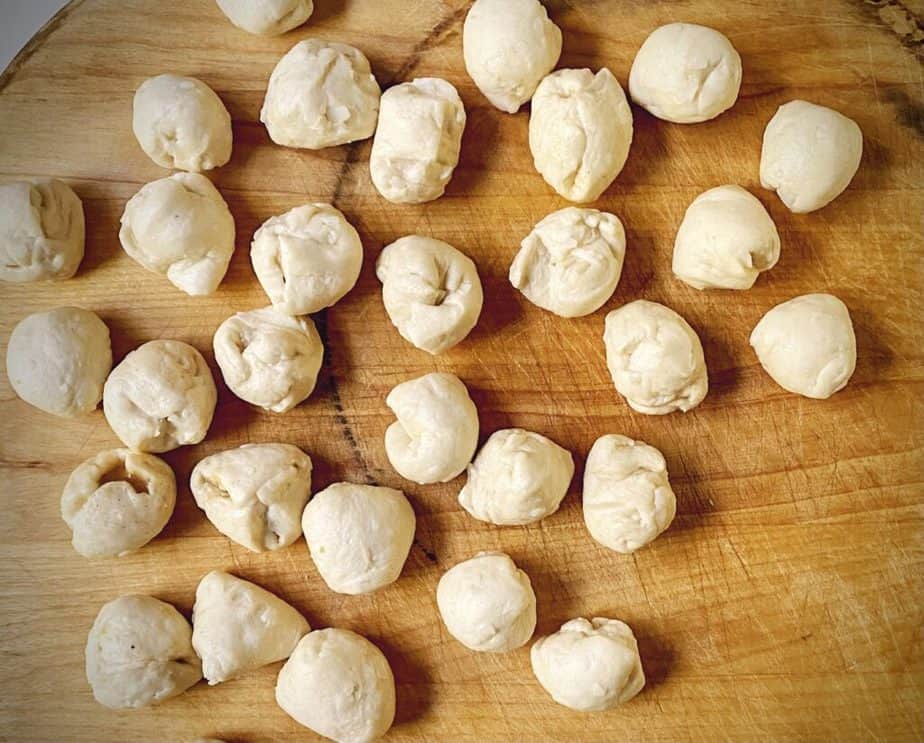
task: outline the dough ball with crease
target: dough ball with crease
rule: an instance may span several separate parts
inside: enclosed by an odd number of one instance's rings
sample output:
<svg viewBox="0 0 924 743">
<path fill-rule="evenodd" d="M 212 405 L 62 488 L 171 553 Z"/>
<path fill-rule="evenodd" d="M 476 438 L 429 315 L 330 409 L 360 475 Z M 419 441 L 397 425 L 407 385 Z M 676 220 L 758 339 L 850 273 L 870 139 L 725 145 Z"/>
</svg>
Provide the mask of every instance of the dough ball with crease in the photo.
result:
<svg viewBox="0 0 924 743">
<path fill-rule="evenodd" d="M 218 7 L 233 24 L 243 30 L 253 34 L 271 36 L 281 35 L 305 23 L 311 16 L 314 8 L 312 0 L 217 0 Z"/>
</svg>

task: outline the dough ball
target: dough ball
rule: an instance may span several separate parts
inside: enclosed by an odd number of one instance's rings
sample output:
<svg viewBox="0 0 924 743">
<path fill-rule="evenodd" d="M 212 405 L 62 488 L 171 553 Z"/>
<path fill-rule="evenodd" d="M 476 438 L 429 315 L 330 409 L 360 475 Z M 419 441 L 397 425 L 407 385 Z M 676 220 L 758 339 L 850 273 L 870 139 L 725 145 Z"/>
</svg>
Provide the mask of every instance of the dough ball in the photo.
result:
<svg viewBox="0 0 924 743">
<path fill-rule="evenodd" d="M 280 35 L 305 23 L 313 12 L 313 0 L 217 0 L 218 6 L 234 25 L 249 33 L 270 36 Z"/>
<path fill-rule="evenodd" d="M 607 68 L 601 68 L 595 75 L 588 69 L 563 69 L 546 76 L 539 85 L 533 97 L 529 128 L 529 145 L 537 171 L 562 197 L 574 202 L 588 202 L 596 200 L 607 188 L 621 171 L 627 158 L 633 135 L 632 113 L 620 84 Z"/>
<path fill-rule="evenodd" d="M 763 187 L 775 191 L 784 204 L 794 213 L 808 213 L 824 207 L 844 191 L 857 171 L 862 157 L 863 139 L 861 131 L 856 122 L 834 110 L 801 100 L 794 100 L 781 106 L 768 124 L 764 133 L 760 164 L 760 180 Z"/>
<path fill-rule="evenodd" d="M 331 628 L 311 632 L 303 638 L 279 673 L 276 686 L 276 703 L 297 722 L 318 734 L 342 743 L 368 743 L 383 736 L 393 723 L 395 709 L 395 682 L 388 661 L 379 649 L 364 637 L 347 630 Z"/>
<path fill-rule="evenodd" d="M 218 95 L 204 83 L 196 78 L 167 74 L 163 74 L 148 79 L 136 90 L 133 105 L 133 130 L 140 147 L 155 163 L 163 167 L 196 172 L 220 167 L 230 160 L 232 149 L 231 117 Z"/>
<path fill-rule="evenodd" d="M 442 241 L 417 235 L 411 235 L 399 239 L 384 248 L 377 261 L 376 273 L 383 286 L 383 302 L 389 318 L 404 338 L 416 347 L 435 355 L 445 351 L 462 341 L 474 327 L 481 312 L 483 301 L 482 285 L 474 262 L 459 250 Z"/>
<path fill-rule="evenodd" d="M 754 349 L 762 366 L 775 382 L 788 391 L 816 399 L 825 399 L 845 387 L 856 367 L 856 339 L 848 309 L 840 299 L 828 294 L 809 294 L 800 296 L 775 306 L 762 317 L 750 336 L 750 344 Z"/>
<path fill-rule="evenodd" d="M 72 545 L 79 554 L 89 558 L 121 556 L 141 548 L 155 537 L 167 524 L 174 510 L 176 499 L 176 480 L 171 467 L 155 456 L 121 448 L 102 452 L 79 465 L 68 478 L 61 500 L 62 517 L 72 532 Z"/>
<path fill-rule="evenodd" d="M 385 430 L 385 449 L 390 463 L 401 476 L 420 484 L 447 482 L 460 474 L 472 460 L 477 446 L 479 427 L 477 410 L 465 386 L 455 375 L 441 372 L 428 374 L 402 383 L 393 388 L 386 398 L 386 403 L 398 419 Z"/>
<path fill-rule="evenodd" d="M 101 400 L 104 383 L 112 365 L 112 356 L 108 326 L 95 314 L 82 308 L 63 307 L 30 315 L 17 324 L 10 337 L 6 356 L 7 375 L 13 389 L 22 400 L 39 409 L 55 415 L 73 417 L 92 412 Z"/>
<path fill-rule="evenodd" d="M 235 245 L 235 224 L 227 205 L 218 191 L 207 178 L 197 173 L 178 173 L 147 184 L 129 200 L 122 215 L 119 239 L 126 253 L 149 271 L 166 275 L 173 285 L 192 296 L 205 295 L 215 291 L 226 273 Z"/>
<path fill-rule="evenodd" d="M 105 604 L 99 612 L 89 633 L 85 652 L 86 674 L 96 701 L 111 709 L 136 708 L 153 705 L 182 693 L 197 683 L 202 677 L 200 661 L 191 644 L 192 631 L 188 622 L 172 605 L 146 595 L 126 595 Z"/>
<path fill-rule="evenodd" d="M 323 344 L 310 317 L 293 317 L 269 307 L 263 309 L 241 312 L 225 320 L 217 329 L 213 339 L 215 358 L 227 386 L 240 399 L 275 413 L 287 412 L 307 398 L 314 389 L 323 358 Z"/>
<path fill-rule="evenodd" d="M 126 446 L 139 451 L 158 453 L 170 451 L 184 445 L 196 444 L 203 440 L 211 423 L 217 401 L 217 391 L 210 371 L 202 355 L 193 347 L 183 342 L 171 340 L 155 340 L 144 344 L 130 353 L 113 370 L 106 381 L 103 394 L 103 410 L 109 425 Z"/>
<path fill-rule="evenodd" d="M 495 107 L 509 113 L 516 113 L 522 105 L 530 99 L 539 83 L 557 64 L 562 49 L 562 32 L 549 18 L 545 7 L 537 0 L 476 0 L 467 14 L 463 29 L 463 53 L 466 70 L 479 89 Z"/>
<path fill-rule="evenodd" d="M 463 104 L 455 88 L 447 81 L 437 78 L 420 78 L 391 87 L 382 95 L 378 125 L 371 150 L 370 173 L 373 184 L 383 197 L 394 203 L 423 203 L 441 197 L 458 163 L 466 117 Z"/>
<path fill-rule="evenodd" d="M 288 444 L 264 443 L 245 445 L 213 454 L 201 460 L 191 472 L 190 487 L 196 504 L 205 511 L 207 517 L 221 533 L 254 552 L 279 549 L 290 545 L 301 536 L 301 514 L 310 496 L 312 464 L 310 457 L 298 448 Z"/>
<path fill-rule="evenodd" d="M 618 620 L 596 617 L 589 621 L 584 618 L 573 619 L 563 624 L 558 632 L 541 638 L 531 647 L 531 663 L 536 678 L 557 703 L 578 711 L 603 711 L 629 701 L 644 687 L 645 680 L 636 640 L 629 626 Z"/>
<path fill-rule="evenodd" d="M 85 233 L 85 218 L 81 200 L 67 184 L 55 179 L 41 179 L 30 182 L 21 181 L 0 184 L 0 280 L 10 282 L 25 282 L 68 279 L 75 274 L 84 255 Z"/>
<path fill-rule="evenodd" d="M 610 433 L 597 439 L 591 449 L 586 461 L 584 477 L 583 510 L 585 523 L 592 537 L 605 547 L 624 554 L 630 554 L 651 542 L 671 524 L 676 512 L 676 499 L 669 483 L 665 460 L 659 450 L 642 442 Z"/>
<path fill-rule="evenodd" d="M 554 513 L 567 493 L 574 471 L 573 459 L 570 452 L 540 434 L 514 428 L 497 431 L 490 436 L 468 468 L 466 484 L 459 493 L 459 501 L 463 508 L 477 519 L 498 525 L 520 525 L 536 522 Z"/>
<path fill-rule="evenodd" d="M 660 415 L 679 410 L 685 412 L 697 406 L 704 398 L 708 390 L 708 378 L 702 346 L 698 335 L 681 316 L 666 306 L 645 300 L 636 300 L 611 312 L 606 316 L 604 338 L 608 367 L 616 389 L 634 410 L 651 415 Z"/>
<path fill-rule="evenodd" d="M 288 658 L 302 637 L 310 631 L 309 624 L 296 609 L 272 593 L 255 584 L 221 571 L 212 571 L 203 577 L 197 588 L 193 614 L 192 646 L 202 661 L 203 675 L 211 686 L 240 676 L 268 664 Z"/>
<path fill-rule="evenodd" d="M 509 277 L 511 283 L 536 305 L 565 318 L 584 316 L 597 310 L 612 296 L 621 276 L 625 252 L 625 231 L 617 216 L 593 209 L 569 207 L 552 213 L 539 222 L 524 240 L 510 268 Z"/>
<path fill-rule="evenodd" d="M 255 233 L 251 249 L 251 260 L 258 279 L 276 309 L 291 315 L 302 315 L 317 312 L 336 303 L 353 288 L 360 274 L 363 258 L 363 247 L 358 233 L 339 210 L 327 204 L 316 203 L 297 207 L 282 215 L 270 218 Z"/>
<path fill-rule="evenodd" d="M 397 580 L 409 553 L 415 533 L 416 519 L 413 509 L 402 492 L 391 488 L 347 483 L 336 483 L 316 494 L 304 509 L 302 526 L 312 559 L 327 586 L 335 592 L 352 595 L 372 592 Z"/>
<path fill-rule="evenodd" d="M 508 652 L 526 644 L 534 632 L 536 621 L 536 599 L 528 575 L 518 568 L 507 554 L 496 552 L 483 552 L 456 565 L 442 576 L 437 586 L 437 604 L 444 624 L 453 637 L 471 650 L 486 652 Z"/>
</svg>

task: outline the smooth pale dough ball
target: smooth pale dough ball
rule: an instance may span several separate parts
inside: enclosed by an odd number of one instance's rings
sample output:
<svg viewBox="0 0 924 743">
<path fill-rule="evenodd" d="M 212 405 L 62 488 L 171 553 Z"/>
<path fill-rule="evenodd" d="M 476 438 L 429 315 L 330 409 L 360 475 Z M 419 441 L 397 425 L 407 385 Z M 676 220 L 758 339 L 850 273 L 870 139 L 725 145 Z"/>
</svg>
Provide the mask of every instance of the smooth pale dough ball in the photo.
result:
<svg viewBox="0 0 924 743">
<path fill-rule="evenodd" d="M 574 202 L 588 202 L 596 200 L 614 180 L 625 164 L 633 136 L 632 114 L 621 85 L 607 68 L 602 68 L 595 74 L 588 69 L 565 69 L 554 72 L 543 79 L 533 96 L 529 128 L 529 145 L 537 172 L 563 197 Z"/>
<path fill-rule="evenodd" d="M 688 207 L 675 239 L 672 269 L 676 276 L 694 288 L 750 289 L 761 272 L 776 266 L 780 253 L 780 239 L 774 222 L 759 200 L 747 191 L 736 185 L 724 185 L 702 192 Z"/>
<path fill-rule="evenodd" d="M 234 25 L 250 33 L 271 36 L 280 35 L 301 25 L 307 21 L 313 12 L 313 0 L 217 0 L 218 6 Z"/>
<path fill-rule="evenodd" d="M 290 545 L 301 536 L 301 514 L 310 496 L 312 464 L 311 458 L 296 446 L 278 443 L 263 443 L 245 445 L 213 454 L 201 460 L 192 471 L 190 482 L 191 491 L 196 503 L 221 533 L 254 552 L 279 549 Z"/>
<path fill-rule="evenodd" d="M 193 613 L 192 645 L 202 662 L 203 675 L 211 686 L 232 679 L 271 663 L 288 658 L 302 637 L 310 631 L 309 624 L 296 609 L 272 593 L 255 584 L 221 571 L 212 571 L 203 577 L 197 588 Z"/>
<path fill-rule="evenodd" d="M 657 448 L 621 435 L 609 434 L 597 439 L 591 449 L 586 461 L 584 476 L 583 511 L 585 523 L 592 537 L 602 545 L 623 554 L 630 554 L 651 542 L 671 524 L 676 512 L 676 498 L 670 486 L 664 457 Z"/>
<path fill-rule="evenodd" d="M 384 198 L 395 203 L 424 203 L 442 196 L 458 162 L 466 116 L 463 104 L 455 88 L 447 81 L 437 78 L 420 78 L 385 90 L 381 98 L 379 119 L 371 151 L 370 173 L 373 184 Z"/>
<path fill-rule="evenodd" d="M 10 282 L 26 282 L 68 279 L 75 274 L 84 255 L 85 235 L 85 219 L 81 200 L 67 184 L 55 179 L 41 179 L 30 182 L 20 181 L 0 184 L 0 280 Z"/>
<path fill-rule="evenodd" d="M 88 558 L 121 556 L 143 547 L 166 526 L 174 510 L 176 499 L 176 480 L 171 467 L 155 456 L 121 448 L 102 452 L 79 465 L 69 477 L 63 491 L 61 502 L 62 517 L 72 532 L 72 545 L 78 553 Z"/>
<path fill-rule="evenodd" d="M 455 375 L 447 373 L 431 373 L 402 383 L 392 389 L 386 399 L 386 404 L 398 419 L 385 430 L 385 449 L 390 463 L 401 476 L 420 484 L 447 482 L 460 474 L 472 460 L 477 446 L 479 427 L 477 410 L 464 384 Z"/>
<path fill-rule="evenodd" d="M 545 7 L 537 0 L 476 0 L 467 14 L 463 29 L 463 53 L 466 70 L 479 89 L 495 107 L 509 113 L 516 113 L 522 105 L 530 99 L 539 83 L 557 64 L 562 49 L 562 32 L 549 18 Z"/>
<path fill-rule="evenodd" d="M 30 315 L 17 324 L 10 337 L 6 359 L 7 375 L 13 389 L 22 400 L 39 409 L 55 415 L 70 417 L 86 414 L 94 410 L 102 398 L 103 386 L 112 366 L 112 354 L 108 327 L 95 313 L 81 308 L 63 307 Z"/>
<path fill-rule="evenodd" d="M 604 341 L 608 367 L 616 389 L 634 410 L 651 415 L 665 414 L 678 410 L 685 412 L 697 406 L 705 397 L 708 390 L 708 377 L 702 346 L 698 335 L 680 315 L 662 304 L 638 299 L 609 313 L 605 321 Z"/>
<path fill-rule="evenodd" d="M 797 297 L 776 306 L 764 315 L 752 331 L 750 342 L 766 372 L 784 389 L 810 398 L 825 399 L 845 387 L 856 367 L 856 341 L 852 322 L 846 305 L 838 298 L 828 294 L 810 294 Z"/>
<path fill-rule="evenodd" d="M 358 233 L 339 210 L 328 204 L 316 203 L 297 207 L 281 215 L 270 218 L 255 233 L 251 249 L 251 259 L 257 278 L 276 309 L 291 315 L 302 315 L 317 312 L 336 303 L 353 288 L 360 274 L 363 258 L 363 247 Z"/>
<path fill-rule="evenodd" d="M 471 650 L 498 653 L 511 651 L 526 644 L 535 630 L 536 618 L 536 598 L 528 575 L 518 568 L 508 555 L 498 552 L 483 552 L 456 565 L 442 576 L 437 586 L 437 604 L 444 624 L 453 637 Z"/>
<path fill-rule="evenodd" d="M 542 435 L 521 429 L 498 430 L 490 436 L 468 468 L 466 483 L 459 493 L 458 499 L 463 508 L 477 519 L 498 525 L 521 525 L 536 522 L 554 513 L 567 493 L 574 471 L 574 465 L 571 453 Z"/>
<path fill-rule="evenodd" d="M 578 711 L 603 711 L 627 702 L 640 692 L 645 683 L 645 679 L 636 640 L 629 626 L 618 620 L 596 617 L 589 621 L 584 618 L 573 619 L 563 624 L 558 632 L 541 638 L 531 647 L 531 660 L 533 671 L 538 681 L 557 703 Z"/>
<path fill-rule="evenodd" d="M 570 207 L 552 213 L 539 222 L 522 243 L 509 271 L 509 279 L 531 302 L 562 317 L 570 318 L 587 315 L 600 308 L 612 295 L 620 279 L 625 255 L 625 233 L 621 221 L 614 215 L 593 209 Z"/>
<path fill-rule="evenodd" d="M 103 394 L 103 410 L 109 425 L 125 445 L 138 451 L 158 453 L 170 451 L 184 445 L 196 444 L 203 440 L 211 423 L 217 401 L 217 391 L 209 368 L 199 351 L 184 342 L 169 340 L 155 340 L 144 344 L 130 353 L 113 370 L 106 381 Z"/>
<path fill-rule="evenodd" d="M 764 133 L 760 164 L 760 180 L 763 187 L 775 191 L 784 204 L 794 213 L 807 213 L 822 208 L 843 192 L 856 174 L 862 157 L 863 141 L 862 133 L 856 122 L 832 109 L 802 100 L 794 100 L 781 106 L 767 125 Z"/>
<path fill-rule="evenodd" d="M 341 743 L 368 743 L 385 735 L 394 720 L 395 708 L 395 685 L 392 671 L 386 658 L 378 648 L 364 637 L 348 630 L 330 628 L 311 632 L 303 638 L 279 673 L 275 691 L 277 704 L 298 723 L 321 735 Z"/>
<path fill-rule="evenodd" d="M 197 173 L 177 173 L 171 176 L 147 184 L 130 199 L 121 218 L 120 241 L 126 253 L 148 270 L 165 275 L 173 285 L 192 296 L 205 295 L 215 291 L 225 275 L 234 249 L 235 237 L 235 223 L 227 204 L 208 178 Z"/>
<path fill-rule="evenodd" d="M 213 338 L 213 346 L 215 358 L 227 386 L 240 399 L 275 413 L 286 413 L 313 393 L 325 350 L 313 322 L 309 317 L 295 317 L 282 313 L 271 307 L 238 313 L 227 319 L 219 326 Z"/>
<path fill-rule="evenodd" d="M 97 702 L 111 709 L 136 708 L 157 704 L 182 693 L 197 683 L 202 677 L 200 661 L 191 644 L 192 630 L 188 621 L 170 604 L 146 595 L 126 595 L 105 604 L 99 612 L 89 633 L 85 653 L 86 675 Z"/>
<path fill-rule="evenodd" d="M 311 556 L 324 582 L 335 592 L 352 595 L 373 592 L 397 580 L 411 548 L 416 527 L 416 518 L 410 503 L 401 491 L 386 487 L 346 483 L 336 483 L 315 494 L 303 511 L 302 526 Z"/>
</svg>

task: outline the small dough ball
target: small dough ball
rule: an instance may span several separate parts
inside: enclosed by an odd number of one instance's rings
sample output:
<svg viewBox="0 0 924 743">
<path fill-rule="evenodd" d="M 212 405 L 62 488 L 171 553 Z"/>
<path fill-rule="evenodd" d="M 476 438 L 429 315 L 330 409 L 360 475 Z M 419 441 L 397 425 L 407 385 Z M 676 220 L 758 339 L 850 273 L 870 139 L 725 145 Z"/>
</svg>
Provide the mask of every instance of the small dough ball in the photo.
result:
<svg viewBox="0 0 924 743">
<path fill-rule="evenodd" d="M 613 294 L 621 276 L 625 252 L 625 233 L 621 221 L 614 215 L 593 209 L 569 207 L 552 213 L 539 222 L 522 243 L 509 271 L 509 279 L 531 302 L 560 316 L 568 318 L 584 316 L 600 308 Z"/>
<path fill-rule="evenodd" d="M 767 125 L 764 133 L 760 164 L 760 178 L 762 187 L 775 191 L 784 204 L 794 213 L 808 213 L 824 207 L 845 190 L 858 170 L 862 155 L 863 143 L 862 133 L 856 122 L 832 109 L 801 100 L 794 100 L 781 106 Z"/>
<path fill-rule="evenodd" d="M 68 279 L 75 274 L 84 255 L 85 235 L 85 221 L 82 201 L 67 184 L 56 179 L 40 179 L 30 182 L 21 181 L 0 184 L 0 280 L 10 282 L 26 282 Z"/>
<path fill-rule="evenodd" d="M 698 335 L 680 315 L 664 305 L 644 300 L 636 300 L 609 313 L 605 321 L 604 341 L 608 367 L 616 389 L 634 410 L 651 415 L 662 415 L 678 410 L 685 412 L 697 406 L 705 397 L 708 390 L 708 377 L 702 346 Z"/>
<path fill-rule="evenodd" d="M 105 604 L 99 612 L 89 633 L 85 652 L 86 674 L 96 701 L 111 709 L 138 708 L 156 704 L 182 693 L 197 683 L 202 677 L 200 661 L 191 644 L 192 630 L 187 620 L 170 604 L 146 595 L 126 595 Z"/>
<path fill-rule="evenodd" d="M 275 413 L 285 413 L 309 397 L 314 389 L 323 358 L 323 344 L 310 317 L 295 317 L 282 313 L 271 307 L 261 309 L 238 313 L 225 320 L 217 329 L 213 339 L 215 358 L 227 386 L 240 399 Z"/>
<path fill-rule="evenodd" d="M 474 327 L 480 315 L 483 303 L 482 285 L 474 262 L 459 250 L 442 241 L 417 235 L 411 235 L 399 239 L 384 248 L 377 261 L 376 273 L 383 286 L 383 302 L 389 318 L 403 337 L 416 347 L 434 355 L 442 353 L 462 341 Z"/>
<path fill-rule="evenodd" d="M 528 575 L 518 568 L 508 555 L 498 552 L 482 552 L 474 557 L 455 565 L 442 576 L 437 586 L 437 604 L 444 624 L 453 637 L 471 650 L 500 653 L 513 650 L 526 644 L 534 633 L 536 622 L 536 598 Z"/>
<path fill-rule="evenodd" d="M 465 109 L 456 89 L 447 81 L 437 78 L 419 78 L 393 87 L 382 95 L 378 125 L 371 150 L 370 173 L 373 184 L 382 196 L 393 203 L 423 203 L 441 197 L 459 160 L 462 136 L 466 121 Z"/>
<path fill-rule="evenodd" d="M 360 274 L 363 258 L 363 247 L 358 233 L 339 210 L 328 204 L 316 203 L 297 207 L 281 215 L 270 218 L 255 233 L 251 249 L 251 259 L 257 278 L 276 309 L 291 315 L 302 315 L 317 312 L 336 303 L 353 288 Z"/>
<path fill-rule="evenodd" d="M 279 549 L 290 545 L 301 536 L 301 514 L 310 496 L 312 464 L 310 457 L 297 447 L 279 442 L 245 445 L 213 454 L 201 460 L 192 471 L 190 482 L 191 491 L 196 503 L 221 533 L 254 552 Z"/>
<path fill-rule="evenodd" d="M 531 647 L 531 660 L 533 671 L 538 681 L 557 703 L 578 711 L 603 711 L 627 702 L 640 692 L 645 683 L 645 679 L 636 640 L 629 626 L 618 620 L 596 617 L 589 621 L 584 618 L 573 619 L 563 624 L 558 632 L 541 638 Z"/>
<path fill-rule="evenodd" d="M 479 424 L 477 410 L 464 384 L 454 374 L 438 372 L 428 374 L 402 383 L 393 388 L 386 398 L 386 404 L 398 419 L 385 430 L 385 449 L 390 463 L 401 476 L 420 484 L 447 482 L 460 474 L 471 461 L 477 447 Z"/>
<path fill-rule="evenodd" d="M 412 545 L 416 527 L 416 518 L 412 507 L 402 492 L 391 488 L 349 483 L 335 483 L 315 495 L 303 510 L 302 526 L 312 559 L 326 585 L 335 592 L 353 595 L 372 592 L 392 583 L 399 577 Z"/>
<path fill-rule="evenodd" d="M 155 340 L 144 344 L 127 355 L 106 380 L 103 395 L 104 414 L 111 428 L 125 445 L 138 451 L 158 453 L 170 451 L 184 445 L 196 444 L 203 440 L 211 423 L 217 401 L 217 391 L 210 371 L 200 352 L 185 342 L 170 340 Z"/>
<path fill-rule="evenodd" d="M 102 452 L 79 465 L 68 478 L 61 500 L 62 517 L 72 532 L 72 545 L 79 554 L 89 558 L 122 556 L 142 547 L 154 538 L 167 524 L 174 510 L 176 499 L 176 480 L 171 467 L 155 456 L 121 448 Z"/>
<path fill-rule="evenodd" d="M 537 0 L 476 0 L 468 12 L 463 28 L 463 53 L 466 70 L 479 89 L 495 107 L 509 113 L 516 113 L 524 102 L 529 101 L 539 83 L 557 64 L 562 48 L 562 32 L 549 18 L 545 7 Z"/>
<path fill-rule="evenodd" d="M 277 704 L 295 721 L 317 733 L 340 743 L 368 743 L 385 735 L 394 720 L 395 708 L 395 684 L 392 671 L 383 653 L 366 638 L 347 630 L 331 628 L 311 632 L 303 638 L 279 673 L 275 691 Z"/>
<path fill-rule="evenodd" d="M 497 431 L 490 436 L 468 468 L 467 481 L 458 496 L 461 506 L 476 519 L 498 525 L 522 525 L 536 522 L 556 512 L 566 494 L 574 472 L 574 465 L 571 453 L 543 435 L 515 428 Z"/>
<path fill-rule="evenodd" d="M 533 96 L 529 128 L 529 145 L 537 172 L 563 197 L 574 202 L 588 202 L 596 200 L 609 186 L 621 171 L 627 159 L 633 135 L 633 115 L 620 84 L 607 68 L 601 68 L 595 75 L 588 69 L 565 69 L 554 72 L 543 79 Z"/>
<path fill-rule="evenodd" d="M 750 337 L 750 342 L 766 372 L 784 389 L 810 398 L 825 399 L 845 387 L 855 369 L 857 352 L 854 330 L 848 309 L 840 299 L 829 294 L 808 294 L 791 299 L 774 307 L 764 315 L 755 327 Z"/>
<path fill-rule="evenodd" d="M 208 178 L 197 173 L 178 173 L 147 184 L 129 200 L 122 215 L 119 239 L 127 254 L 148 270 L 165 275 L 173 285 L 192 296 L 206 295 L 215 291 L 226 273 L 235 245 L 235 223 L 227 204 Z"/>
<path fill-rule="evenodd" d="M 218 95 L 204 83 L 196 78 L 166 74 L 147 79 L 137 90 L 133 102 L 133 130 L 140 147 L 155 163 L 163 167 L 197 172 L 220 167 L 230 160 L 232 149 L 231 117 Z"/>
<path fill-rule="evenodd" d="M 6 357 L 7 375 L 13 389 L 22 400 L 39 409 L 55 415 L 70 417 L 86 414 L 94 410 L 102 398 L 103 386 L 112 366 L 112 354 L 108 327 L 95 313 L 81 308 L 63 307 L 30 315 L 17 324 L 10 337 Z"/>
<path fill-rule="evenodd" d="M 218 6 L 234 25 L 243 30 L 253 34 L 272 36 L 283 34 L 305 23 L 313 12 L 313 0 L 217 0 Z"/>
<path fill-rule="evenodd" d="M 212 571 L 203 577 L 197 588 L 193 614 L 192 646 L 202 661 L 203 675 L 211 686 L 240 676 L 268 664 L 288 658 L 302 637 L 310 631 L 309 624 L 295 608 L 272 593 L 255 584 L 221 571 Z"/>
<path fill-rule="evenodd" d="M 610 433 L 597 439 L 591 449 L 586 461 L 584 477 L 583 510 L 585 524 L 592 537 L 605 547 L 624 554 L 630 554 L 651 542 L 671 524 L 676 512 L 676 498 L 669 483 L 665 459 L 659 450 L 642 442 Z"/>
</svg>

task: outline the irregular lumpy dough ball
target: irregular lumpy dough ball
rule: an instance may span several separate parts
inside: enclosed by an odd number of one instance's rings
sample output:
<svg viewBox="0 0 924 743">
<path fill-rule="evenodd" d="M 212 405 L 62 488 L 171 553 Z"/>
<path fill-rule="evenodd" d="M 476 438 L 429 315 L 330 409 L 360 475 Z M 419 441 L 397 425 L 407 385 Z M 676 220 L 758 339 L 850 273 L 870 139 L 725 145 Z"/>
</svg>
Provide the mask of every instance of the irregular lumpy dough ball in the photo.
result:
<svg viewBox="0 0 924 743">
<path fill-rule="evenodd" d="M 6 357 L 7 375 L 13 389 L 21 399 L 39 409 L 55 415 L 70 417 L 86 414 L 95 409 L 102 398 L 103 386 L 112 366 L 112 354 L 108 327 L 95 313 L 81 308 L 63 307 L 30 315 L 17 324 L 10 337 Z"/>
<path fill-rule="evenodd" d="M 825 206 L 845 190 L 857 171 L 862 157 L 863 139 L 861 131 L 856 122 L 832 109 L 801 100 L 795 100 L 782 105 L 767 125 L 764 133 L 760 164 L 760 180 L 763 187 L 775 191 L 784 204 L 794 213 L 812 212 Z"/>
<path fill-rule="evenodd" d="M 176 483 L 174 473 L 166 463 L 154 456 L 122 448 L 105 451 L 79 465 L 68 478 L 61 500 L 62 517 L 72 532 L 72 545 L 78 553 L 88 558 L 120 556 L 141 548 L 156 536 L 166 525 L 174 510 L 176 499 Z"/>
<path fill-rule="evenodd" d="M 664 305 L 644 300 L 637 300 L 609 313 L 606 317 L 604 339 L 608 367 L 616 389 L 635 411 L 656 416 L 680 410 L 685 412 L 697 406 L 705 397 L 708 390 L 708 378 L 702 346 L 698 335 L 680 315 Z"/>
<path fill-rule="evenodd" d="M 335 592 L 352 595 L 372 592 L 397 580 L 411 548 L 416 526 L 415 514 L 408 500 L 401 491 L 386 487 L 337 482 L 316 494 L 304 509 L 302 526 L 311 556 L 324 582 Z"/>
<path fill-rule="evenodd" d="M 307 21 L 313 12 L 313 0 L 217 0 L 218 6 L 234 25 L 250 33 L 271 36 L 280 35 L 301 25 Z"/>
<path fill-rule="evenodd" d="M 126 595 L 105 604 L 99 612 L 89 633 L 85 652 L 86 674 L 96 701 L 112 709 L 135 708 L 153 705 L 180 694 L 197 683 L 202 677 L 200 661 L 191 644 L 192 630 L 187 620 L 171 605 L 149 596 L 139 595 Z"/>
<path fill-rule="evenodd" d="M 226 384 L 235 395 L 245 401 L 276 413 L 286 413 L 313 393 L 323 357 L 323 344 L 310 317 L 293 317 L 269 307 L 262 309 L 238 313 L 227 319 L 217 329 L 213 339 L 215 358 Z"/>
<path fill-rule="evenodd" d="M 531 302 L 562 317 L 570 318 L 587 315 L 598 309 L 611 297 L 620 279 L 625 255 L 625 231 L 617 216 L 593 209 L 569 207 L 555 212 L 542 219 L 523 241 L 509 271 L 509 279 Z"/>
<path fill-rule="evenodd" d="M 497 653 L 511 651 L 527 643 L 535 630 L 536 618 L 536 598 L 528 575 L 518 568 L 507 554 L 496 552 L 483 552 L 454 566 L 441 577 L 437 589 L 437 604 L 444 624 L 453 637 L 471 650 Z"/>
<path fill-rule="evenodd" d="M 211 423 L 217 401 L 217 391 L 210 371 L 200 352 L 184 342 L 169 340 L 155 340 L 144 344 L 127 355 L 106 380 L 103 395 L 104 414 L 111 428 L 126 446 L 139 451 L 158 453 L 170 451 L 184 445 L 196 444 L 203 440 Z"/>
<path fill-rule="evenodd" d="M 632 114 L 621 85 L 607 68 L 602 68 L 595 74 L 588 69 L 567 69 L 556 71 L 543 79 L 533 96 L 529 128 L 529 145 L 537 171 L 562 197 L 574 202 L 588 202 L 596 200 L 620 173 L 627 159 L 633 135 Z"/>
<path fill-rule="evenodd" d="M 310 496 L 312 464 L 310 457 L 294 445 L 276 443 L 245 445 L 213 454 L 200 461 L 191 474 L 190 487 L 196 503 L 219 531 L 236 542 L 255 552 L 278 549 L 290 545 L 301 536 L 301 514 Z"/>
<path fill-rule="evenodd" d="M 147 184 L 129 200 L 122 215 L 119 239 L 126 253 L 149 271 L 166 275 L 173 285 L 192 296 L 211 294 L 217 289 L 227 270 L 234 249 L 235 224 L 227 204 L 208 178 L 197 173 L 178 173 Z"/>
<path fill-rule="evenodd" d="M 766 313 L 755 327 L 750 338 L 750 344 L 754 349 L 763 368 L 784 389 L 810 398 L 825 399 L 845 387 L 856 367 L 856 341 L 852 322 L 846 305 L 838 298 L 828 294 L 809 294 L 794 298 L 776 306 Z"/>
<path fill-rule="evenodd" d="M 468 469 L 467 480 L 458 497 L 463 508 L 477 519 L 499 525 L 520 525 L 536 522 L 554 513 L 565 496 L 574 472 L 574 465 L 571 453 L 544 436 L 521 429 L 505 429 L 493 433 L 485 443 Z"/>
<path fill-rule="evenodd" d="M 441 197 L 458 163 L 466 117 L 463 104 L 455 88 L 444 80 L 436 78 L 421 78 L 389 88 L 381 97 L 379 120 L 371 152 L 370 173 L 374 186 L 384 198 L 395 203 L 423 203 Z"/>
<path fill-rule="evenodd" d="M 42 179 L 29 182 L 13 182 L 0 184 L 0 280 L 11 282 L 25 282 L 68 279 L 75 274 L 84 255 L 85 235 L 85 219 L 81 200 L 67 184 L 55 179 Z"/>
<path fill-rule="evenodd" d="M 321 735 L 341 743 L 368 743 L 385 735 L 394 720 L 395 708 L 395 685 L 392 671 L 386 658 L 378 648 L 365 638 L 351 631 L 331 628 L 311 632 L 303 638 L 279 673 L 276 686 L 276 703 L 298 723 Z"/>
</svg>

